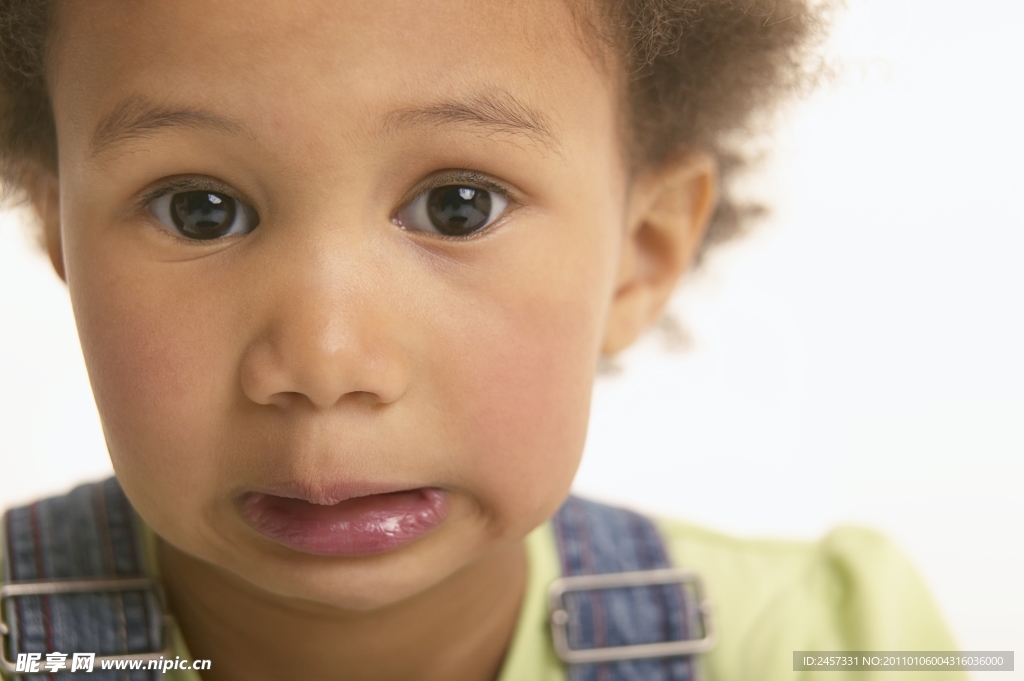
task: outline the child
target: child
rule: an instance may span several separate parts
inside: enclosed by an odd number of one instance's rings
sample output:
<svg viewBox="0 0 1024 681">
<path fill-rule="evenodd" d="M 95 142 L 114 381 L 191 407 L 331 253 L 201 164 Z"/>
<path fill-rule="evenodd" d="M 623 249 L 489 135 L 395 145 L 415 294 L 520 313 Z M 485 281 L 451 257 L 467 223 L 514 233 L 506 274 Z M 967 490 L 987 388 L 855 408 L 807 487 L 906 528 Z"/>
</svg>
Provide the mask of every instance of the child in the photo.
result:
<svg viewBox="0 0 1024 681">
<path fill-rule="evenodd" d="M 2 156 L 5 178 L 33 202 L 54 267 L 68 284 L 90 377 L 117 479 L 9 513 L 5 520 L 5 582 L 82 585 L 81 578 L 119 579 L 109 592 L 11 591 L 5 603 L 7 658 L 31 652 L 135 653 L 175 659 L 168 678 L 195 681 L 194 658 L 203 679 L 693 679 L 779 679 L 794 676 L 794 651 L 954 649 L 914 571 L 882 539 L 858 530 L 837 530 L 817 544 L 736 541 L 673 522 L 646 519 L 566 497 L 582 450 L 597 361 L 624 349 L 658 317 L 680 275 L 705 245 L 729 234 L 737 212 L 718 196 L 719 176 L 732 167 L 725 140 L 794 80 L 799 52 L 818 23 L 804 2 L 644 1 L 401 2 L 5 0 L 2 7 Z M 697 573 L 679 587 L 609 594 L 559 576 L 632 572 L 653 580 L 679 580 L 669 564 Z M 667 654 L 642 657 L 641 645 L 687 639 Z M 620 649 L 607 661 L 578 663 L 580 650 Z M 161 586 L 167 602 L 138 591 L 145 575 Z M 545 593 L 551 584 L 584 591 L 555 596 L 549 614 Z"/>
</svg>

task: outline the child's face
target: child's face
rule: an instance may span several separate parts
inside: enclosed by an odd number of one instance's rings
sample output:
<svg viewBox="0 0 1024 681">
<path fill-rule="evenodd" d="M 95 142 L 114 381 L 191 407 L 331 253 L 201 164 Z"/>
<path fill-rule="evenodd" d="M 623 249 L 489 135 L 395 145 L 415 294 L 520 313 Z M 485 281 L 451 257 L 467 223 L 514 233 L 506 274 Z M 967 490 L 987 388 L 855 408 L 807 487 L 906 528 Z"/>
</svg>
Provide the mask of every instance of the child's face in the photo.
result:
<svg viewBox="0 0 1024 681">
<path fill-rule="evenodd" d="M 581 37 L 562 2 L 450 0 L 429 3 L 171 0 L 132 2 L 62 2 L 50 71 L 60 154 L 60 209 L 64 264 L 87 364 L 115 470 L 135 506 L 161 536 L 179 548 L 273 592 L 351 607 L 376 607 L 424 589 L 529 531 L 557 508 L 567 492 L 583 448 L 592 382 L 621 280 L 628 192 L 619 148 L 614 86 L 581 47 Z M 325 505 L 350 496 L 410 490 L 407 494 L 339 504 L 349 515 Z M 456 231 L 482 226 L 467 238 L 430 233 L 433 226 Z"/>
</svg>

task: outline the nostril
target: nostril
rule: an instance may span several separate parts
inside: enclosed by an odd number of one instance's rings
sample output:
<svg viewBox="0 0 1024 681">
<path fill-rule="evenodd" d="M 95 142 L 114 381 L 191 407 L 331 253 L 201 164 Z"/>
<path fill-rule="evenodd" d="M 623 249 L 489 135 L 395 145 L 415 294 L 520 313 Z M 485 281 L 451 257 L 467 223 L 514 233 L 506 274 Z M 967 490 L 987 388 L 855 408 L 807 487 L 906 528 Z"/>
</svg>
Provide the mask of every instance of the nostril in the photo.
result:
<svg viewBox="0 0 1024 681">
<path fill-rule="evenodd" d="M 368 391 L 355 391 L 343 396 L 342 401 L 349 401 L 353 404 L 357 404 L 369 409 L 383 408 L 389 405 L 392 400 L 386 399 L 377 393 Z"/>
<path fill-rule="evenodd" d="M 393 347 L 384 355 L 380 343 L 351 343 L 342 347 L 328 347 L 323 343 L 314 343 L 293 331 L 288 334 L 267 332 L 246 349 L 239 368 L 239 380 L 243 392 L 252 402 L 284 409 L 329 409 L 342 402 L 367 408 L 392 402 L 400 398 L 407 388 L 408 368 L 401 352 Z"/>
<path fill-rule="evenodd" d="M 297 399 L 303 399 L 305 396 L 297 392 L 280 392 L 272 395 L 269 400 L 269 404 L 278 408 L 287 409 L 292 407 L 295 403 Z"/>
</svg>

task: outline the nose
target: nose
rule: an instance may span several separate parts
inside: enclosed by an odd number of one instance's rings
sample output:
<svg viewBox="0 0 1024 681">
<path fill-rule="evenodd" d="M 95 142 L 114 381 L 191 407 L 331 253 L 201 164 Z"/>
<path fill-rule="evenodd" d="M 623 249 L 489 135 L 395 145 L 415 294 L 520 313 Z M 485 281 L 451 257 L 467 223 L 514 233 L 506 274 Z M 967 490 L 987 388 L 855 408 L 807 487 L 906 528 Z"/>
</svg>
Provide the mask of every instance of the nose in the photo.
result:
<svg viewBox="0 0 1024 681">
<path fill-rule="evenodd" d="M 240 377 L 243 393 L 256 404 L 288 407 L 303 400 L 322 410 L 344 401 L 356 401 L 375 405 L 395 402 L 407 391 L 408 365 L 397 340 L 395 310 L 387 304 L 389 280 L 380 269 L 380 259 L 355 257 L 350 250 L 343 259 L 331 255 L 321 246 L 288 266 L 281 264 L 262 276 L 257 306 L 263 319 L 242 357 Z"/>
</svg>

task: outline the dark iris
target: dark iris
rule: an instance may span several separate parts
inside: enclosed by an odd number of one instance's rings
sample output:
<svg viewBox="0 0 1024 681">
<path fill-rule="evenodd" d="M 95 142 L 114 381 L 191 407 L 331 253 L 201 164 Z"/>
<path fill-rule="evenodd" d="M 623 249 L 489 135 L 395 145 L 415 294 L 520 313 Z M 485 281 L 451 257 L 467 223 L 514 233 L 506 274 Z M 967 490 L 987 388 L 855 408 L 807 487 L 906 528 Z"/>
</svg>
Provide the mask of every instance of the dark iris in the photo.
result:
<svg viewBox="0 0 1024 681">
<path fill-rule="evenodd" d="M 486 224 L 491 212 L 491 198 L 489 192 L 471 187 L 454 185 L 437 188 L 430 191 L 427 198 L 427 212 L 432 224 L 441 234 L 453 236 L 465 235 L 477 230 Z"/>
<path fill-rule="evenodd" d="M 170 206 L 171 218 L 183 235 L 196 239 L 215 239 L 224 236 L 231 228 L 235 222 L 237 203 L 232 197 L 219 193 L 207 191 L 188 191 L 175 194 L 171 199 Z"/>
</svg>

